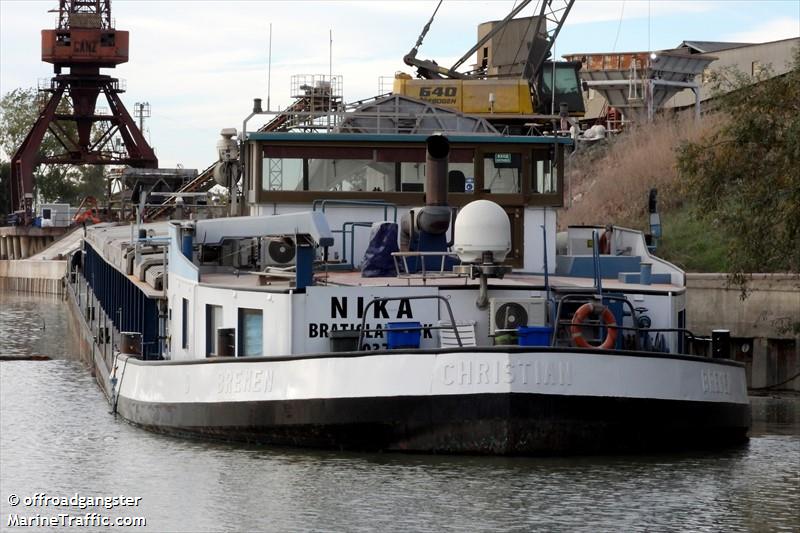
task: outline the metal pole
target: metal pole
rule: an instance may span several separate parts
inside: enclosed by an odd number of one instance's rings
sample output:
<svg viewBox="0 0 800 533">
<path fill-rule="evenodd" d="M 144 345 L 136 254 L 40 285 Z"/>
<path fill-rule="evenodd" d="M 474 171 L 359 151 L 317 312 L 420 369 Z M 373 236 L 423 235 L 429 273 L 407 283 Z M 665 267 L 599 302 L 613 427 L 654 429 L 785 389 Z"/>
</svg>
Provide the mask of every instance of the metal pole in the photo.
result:
<svg viewBox="0 0 800 533">
<path fill-rule="evenodd" d="M 332 98 L 333 87 L 332 70 L 332 28 L 329 31 L 329 78 L 328 107 L 328 116 L 327 120 L 328 124 L 328 132 L 331 128 L 331 116 L 332 108 L 331 110 Z"/>
<path fill-rule="evenodd" d="M 648 51 L 652 53 L 651 36 L 651 0 L 648 0 Z"/>
<path fill-rule="evenodd" d="M 543 244 L 544 278 L 545 288 L 547 295 L 548 301 L 550 296 L 549 271 L 548 259 L 547 240 L 547 235 L 546 224 L 542 224 L 541 227 L 543 234 Z"/>
<path fill-rule="evenodd" d="M 269 25 L 269 37 L 268 60 L 267 87 L 267 111 L 269 112 L 271 109 L 270 101 L 271 87 L 271 54 L 272 32 L 272 22 Z"/>
<path fill-rule="evenodd" d="M 695 122 L 699 122 L 701 115 L 701 106 L 700 91 L 699 87 L 692 88 L 695 95 Z"/>
<path fill-rule="evenodd" d="M 555 115 L 555 105 L 556 83 L 556 53 L 555 42 L 553 45 L 553 54 L 551 64 L 551 72 L 552 76 L 551 78 L 552 82 L 551 87 L 551 115 Z"/>
</svg>

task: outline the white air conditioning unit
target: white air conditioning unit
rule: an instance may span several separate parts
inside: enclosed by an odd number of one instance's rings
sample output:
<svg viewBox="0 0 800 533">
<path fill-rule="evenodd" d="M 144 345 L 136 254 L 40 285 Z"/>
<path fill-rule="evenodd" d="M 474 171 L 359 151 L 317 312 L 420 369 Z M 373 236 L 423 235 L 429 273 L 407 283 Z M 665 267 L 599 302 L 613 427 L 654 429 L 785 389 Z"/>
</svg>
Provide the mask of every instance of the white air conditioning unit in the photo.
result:
<svg viewBox="0 0 800 533">
<path fill-rule="evenodd" d="M 519 327 L 542 326 L 547 325 L 547 307 L 545 298 L 490 298 L 490 334 L 495 334 L 496 330 L 509 329 L 515 329 Z"/>
<path fill-rule="evenodd" d="M 292 237 L 268 237 L 261 240 L 261 251 L 262 267 L 271 266 L 284 267 L 294 265 L 296 260 L 296 243 Z"/>
</svg>

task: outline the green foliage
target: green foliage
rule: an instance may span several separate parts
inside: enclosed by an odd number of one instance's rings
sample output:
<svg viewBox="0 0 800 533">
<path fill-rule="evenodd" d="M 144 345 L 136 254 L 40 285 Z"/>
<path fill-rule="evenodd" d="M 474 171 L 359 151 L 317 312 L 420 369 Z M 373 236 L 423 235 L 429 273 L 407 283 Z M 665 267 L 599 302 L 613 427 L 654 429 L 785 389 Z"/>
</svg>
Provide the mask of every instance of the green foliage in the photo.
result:
<svg viewBox="0 0 800 533">
<path fill-rule="evenodd" d="M 800 272 L 800 154 L 800 50 L 795 50 L 793 68 L 783 75 L 768 79 L 769 73 L 765 72 L 757 79 L 730 71 L 717 78 L 717 111 L 725 114 L 727 119 L 721 128 L 698 142 L 683 142 L 678 151 L 678 168 L 690 200 L 696 207 L 696 214 L 704 224 L 720 228 L 727 237 L 727 262 L 734 281 L 744 286 L 747 272 Z"/>
<path fill-rule="evenodd" d="M 3 153 L 3 159 L 9 160 L 16 150 L 20 146 L 37 115 L 36 100 L 36 91 L 31 88 L 25 89 L 17 88 L 4 95 L 0 100 L 0 149 Z"/>
<path fill-rule="evenodd" d="M 79 203 L 84 196 L 91 195 L 101 199 L 105 190 L 105 181 L 102 166 L 40 165 L 34 172 L 34 177 L 37 196 L 43 202 L 60 201 L 75 204 Z M 5 94 L 0 100 L 0 156 L 8 162 L 22 143 L 38 116 L 39 110 L 36 90 L 32 88 L 25 89 L 17 88 Z M 49 133 L 44 136 L 39 152 L 43 156 L 51 156 L 63 153 L 65 148 Z M 3 190 L 0 194 L 0 213 L 11 212 L 10 199 L 3 203 L 4 198 L 10 195 L 10 186 L 8 178 L 3 173 L 1 186 Z M 74 123 L 65 122 L 61 125 L 73 138 L 77 136 Z M 63 112 L 69 111 L 69 104 L 66 98 L 58 107 Z"/>
<path fill-rule="evenodd" d="M 690 272 L 728 272 L 727 252 L 728 243 L 724 233 L 720 228 L 703 221 L 697 217 L 697 210 L 690 206 L 685 205 L 678 208 L 662 212 L 663 237 L 657 251 L 657 255 Z"/>
</svg>

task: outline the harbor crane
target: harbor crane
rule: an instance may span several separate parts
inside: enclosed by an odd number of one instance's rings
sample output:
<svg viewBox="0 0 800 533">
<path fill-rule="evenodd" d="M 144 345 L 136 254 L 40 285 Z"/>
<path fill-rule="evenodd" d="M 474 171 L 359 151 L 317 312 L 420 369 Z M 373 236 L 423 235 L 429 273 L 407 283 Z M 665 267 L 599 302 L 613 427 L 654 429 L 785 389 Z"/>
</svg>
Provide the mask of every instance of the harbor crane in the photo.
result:
<svg viewBox="0 0 800 533">
<path fill-rule="evenodd" d="M 102 68 L 112 68 L 129 60 L 129 32 L 115 29 L 111 13 L 110 0 L 60 0 L 56 29 L 46 29 L 41 32 L 42 61 L 53 64 L 54 75 L 46 86 L 40 88 L 43 105 L 37 118 L 24 140 L 11 158 L 11 199 L 17 220 L 26 225 L 32 222 L 34 180 L 33 171 L 38 164 L 127 165 L 140 168 L 158 168 L 158 162 L 155 153 L 118 96 L 126 89 L 119 79 L 99 73 Z M 39 148 L 48 131 L 64 151 L 51 155 L 42 155 Z M 96 105 L 101 92 L 107 101 L 109 112 L 100 114 Z M 118 138 L 123 142 L 115 146 Z"/>
</svg>

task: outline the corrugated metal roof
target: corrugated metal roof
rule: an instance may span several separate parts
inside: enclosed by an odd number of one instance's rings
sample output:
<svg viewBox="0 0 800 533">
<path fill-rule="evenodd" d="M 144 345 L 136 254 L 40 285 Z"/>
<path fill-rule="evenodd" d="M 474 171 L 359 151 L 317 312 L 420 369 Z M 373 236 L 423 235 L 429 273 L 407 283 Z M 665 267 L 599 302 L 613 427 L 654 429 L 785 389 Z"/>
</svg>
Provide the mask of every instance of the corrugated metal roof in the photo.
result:
<svg viewBox="0 0 800 533">
<path fill-rule="evenodd" d="M 696 51 L 696 53 L 710 53 L 722 50 L 737 48 L 754 44 L 754 43 L 725 42 L 707 41 L 684 41 L 675 48 L 690 48 Z"/>
</svg>

